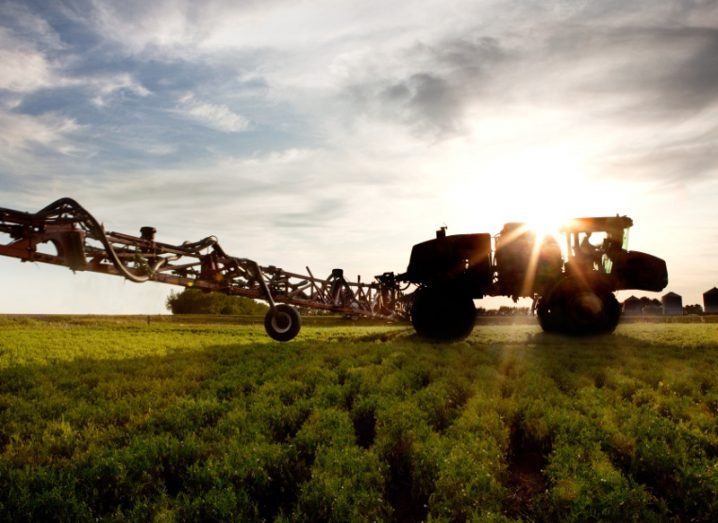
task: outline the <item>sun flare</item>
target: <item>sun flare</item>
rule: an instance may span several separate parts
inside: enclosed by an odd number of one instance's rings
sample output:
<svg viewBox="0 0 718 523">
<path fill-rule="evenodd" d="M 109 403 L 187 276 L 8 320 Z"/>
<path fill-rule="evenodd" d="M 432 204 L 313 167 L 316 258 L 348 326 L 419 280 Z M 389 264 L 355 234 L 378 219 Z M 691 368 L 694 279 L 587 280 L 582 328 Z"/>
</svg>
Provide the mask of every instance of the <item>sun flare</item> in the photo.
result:
<svg viewBox="0 0 718 523">
<path fill-rule="evenodd" d="M 538 148 L 506 153 L 483 164 L 480 172 L 469 167 L 470 158 L 462 158 L 456 167 L 460 174 L 447 193 L 447 200 L 451 202 L 452 211 L 460 215 L 470 228 L 474 222 L 482 231 L 489 223 L 499 231 L 504 222 L 522 222 L 540 238 L 550 234 L 556 236 L 561 225 L 573 218 L 587 214 L 589 206 L 594 203 L 591 193 L 593 188 L 582 162 L 565 148 L 557 147 Z"/>
<path fill-rule="evenodd" d="M 568 217 L 563 217 L 548 215 L 541 216 L 536 216 L 530 219 L 526 224 L 526 228 L 531 231 L 534 232 L 538 240 L 539 240 L 547 236 L 557 236 L 560 228 L 568 219 Z"/>
</svg>

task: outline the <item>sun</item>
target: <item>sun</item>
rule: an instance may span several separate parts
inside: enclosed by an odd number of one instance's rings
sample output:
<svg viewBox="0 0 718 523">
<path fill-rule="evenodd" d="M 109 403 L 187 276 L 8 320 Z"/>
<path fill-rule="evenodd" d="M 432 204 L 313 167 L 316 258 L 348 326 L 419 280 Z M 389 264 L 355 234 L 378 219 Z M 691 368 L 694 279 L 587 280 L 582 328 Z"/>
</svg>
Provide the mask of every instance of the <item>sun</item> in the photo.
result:
<svg viewBox="0 0 718 523">
<path fill-rule="evenodd" d="M 557 212 L 555 215 L 545 214 L 531 218 L 526 224 L 527 229 L 535 233 L 538 240 L 539 240 L 547 236 L 557 236 L 559 232 L 560 227 L 567 221 L 568 217 L 559 216 Z"/>
<path fill-rule="evenodd" d="M 597 180 L 594 167 L 586 164 L 582 151 L 573 149 L 568 145 L 557 144 L 553 146 L 535 146 L 521 149 L 494 151 L 491 156 L 464 154 L 450 160 L 447 170 L 453 173 L 441 186 L 443 221 L 470 231 L 500 231 L 504 223 L 525 223 L 527 229 L 535 232 L 538 240 L 550 235 L 559 240 L 561 227 L 570 220 L 582 216 L 613 214 L 625 199 L 620 184 L 604 177 Z"/>
</svg>

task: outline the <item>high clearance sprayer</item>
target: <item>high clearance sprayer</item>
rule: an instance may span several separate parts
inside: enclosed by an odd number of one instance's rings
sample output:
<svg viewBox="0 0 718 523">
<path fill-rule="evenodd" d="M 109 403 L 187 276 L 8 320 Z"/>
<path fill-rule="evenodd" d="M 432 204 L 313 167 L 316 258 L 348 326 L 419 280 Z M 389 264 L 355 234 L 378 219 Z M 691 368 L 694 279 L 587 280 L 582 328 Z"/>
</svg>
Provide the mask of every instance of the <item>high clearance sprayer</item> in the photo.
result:
<svg viewBox="0 0 718 523">
<path fill-rule="evenodd" d="M 532 297 L 533 308 L 544 331 L 575 335 L 612 333 L 620 318 L 620 306 L 613 293 L 624 288 L 659 292 L 668 284 L 666 261 L 648 254 L 627 250 L 627 232 L 634 222 L 625 216 L 574 219 L 560 229 L 566 241 L 564 251 L 553 236 L 540 237 L 523 223 L 508 223 L 495 237 L 487 233 L 447 235 L 444 227 L 437 231 L 436 238 L 413 246 L 407 272 L 400 274 L 385 272 L 370 282 L 346 281 L 342 269 L 334 269 L 326 280 L 315 277 L 307 266 L 305 274 L 292 273 L 274 266 L 262 266 L 250 259 L 229 256 L 213 236 L 175 246 L 155 240 L 156 228 L 143 226 L 138 236 L 108 231 L 87 211 L 71 198 L 62 198 L 33 214 L 0 207 L 0 255 L 68 267 L 74 271 L 89 271 L 120 276 L 137 283 L 152 281 L 263 300 L 270 305 L 264 323 L 268 335 L 277 341 L 289 341 L 299 333 L 301 322 L 296 306 L 393 321 L 410 320 L 419 335 L 436 340 L 453 340 L 467 337 L 475 326 L 476 310 L 473 300 L 487 296 Z"/>
</svg>

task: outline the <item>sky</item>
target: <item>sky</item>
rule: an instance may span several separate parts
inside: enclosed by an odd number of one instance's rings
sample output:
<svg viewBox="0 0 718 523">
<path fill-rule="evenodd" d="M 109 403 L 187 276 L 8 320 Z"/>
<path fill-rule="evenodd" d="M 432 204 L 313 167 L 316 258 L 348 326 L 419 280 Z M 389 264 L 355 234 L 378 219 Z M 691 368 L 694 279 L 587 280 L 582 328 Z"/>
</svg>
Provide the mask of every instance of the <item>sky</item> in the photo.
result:
<svg viewBox="0 0 718 523">
<path fill-rule="evenodd" d="M 683 295 L 685 303 L 699 303 L 701 293 L 718 282 L 718 1 L 375 1 L 104 1 L 0 2 L 0 206 L 33 212 L 62 196 L 74 197 L 111 230 L 137 234 L 143 224 L 157 227 L 159 241 L 178 242 L 216 235 L 228 253 L 299 272 L 308 264 L 317 276 L 341 266 L 347 275 L 405 271 L 412 244 L 431 238 L 438 226 L 447 225 L 449 233 L 498 232 L 504 222 L 529 220 L 545 227 L 576 216 L 627 214 L 634 219 L 630 248 L 666 258 L 671 290 Z M 131 283 L 121 279 L 3 258 L 0 262 L 0 313 L 162 313 L 170 286 Z"/>
</svg>

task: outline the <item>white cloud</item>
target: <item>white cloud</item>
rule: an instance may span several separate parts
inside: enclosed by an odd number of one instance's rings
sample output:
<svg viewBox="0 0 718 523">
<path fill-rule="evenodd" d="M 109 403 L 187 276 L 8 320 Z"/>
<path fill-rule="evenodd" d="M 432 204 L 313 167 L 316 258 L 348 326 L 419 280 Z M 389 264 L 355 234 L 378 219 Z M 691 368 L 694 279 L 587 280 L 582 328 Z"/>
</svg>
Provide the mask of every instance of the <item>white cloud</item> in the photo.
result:
<svg viewBox="0 0 718 523">
<path fill-rule="evenodd" d="M 29 7 L 20 3 L 4 2 L 0 7 L 0 17 L 8 20 L 12 20 L 12 24 L 7 28 L 1 28 L 0 31 L 10 32 L 18 36 L 22 36 L 23 40 L 30 42 L 38 48 L 59 50 L 65 47 L 58 34 L 44 18 L 31 12 Z"/>
<path fill-rule="evenodd" d="M 209 103 L 198 100 L 191 92 L 182 96 L 178 101 L 177 112 L 184 117 L 192 120 L 210 128 L 229 133 L 233 133 L 245 131 L 249 128 L 250 123 L 248 119 L 241 115 L 233 111 L 225 105 Z"/>
<path fill-rule="evenodd" d="M 41 89 L 74 86 L 89 89 L 94 95 L 91 100 L 98 106 L 106 105 L 111 96 L 121 91 L 129 92 L 137 96 L 146 96 L 152 93 L 128 73 L 90 76 L 68 76 L 63 74 L 61 64 L 52 62 L 41 52 L 3 37 L 2 28 L 0 28 L 0 89 L 5 89 L 20 95 L 28 94 Z"/>
<path fill-rule="evenodd" d="M 71 141 L 71 135 L 82 128 L 74 119 L 51 113 L 35 116 L 15 113 L 0 108 L 0 129 L 4 130 L 0 134 L 0 150 L 7 161 L 7 156 L 27 151 L 34 145 L 41 145 L 61 154 L 72 154 L 78 152 L 78 147 Z"/>
<path fill-rule="evenodd" d="M 137 96 L 144 97 L 150 95 L 150 91 L 137 81 L 128 73 L 119 73 L 114 75 L 90 77 L 78 80 L 78 83 L 87 86 L 97 93 L 92 99 L 94 104 L 101 107 L 106 105 L 113 94 L 122 91 L 129 92 Z"/>
<path fill-rule="evenodd" d="M 16 92 L 31 92 L 40 88 L 56 85 L 61 82 L 54 73 L 52 65 L 42 53 L 25 44 L 16 41 L 4 28 L 0 27 L 0 89 L 5 89 Z"/>
<path fill-rule="evenodd" d="M 50 57 L 66 49 L 55 32 L 45 21 L 17 6 L 7 6 L 0 9 L 0 15 L 12 17 L 13 22 L 12 26 L 0 26 L 0 89 L 7 90 L 19 95 L 24 95 L 46 88 L 50 89 L 70 86 L 86 88 L 93 92 L 92 101 L 100 107 L 106 104 L 110 96 L 120 91 L 126 91 L 138 96 L 146 96 L 151 93 L 130 74 L 126 72 L 106 74 L 69 75 L 64 70 L 77 57 L 70 55 L 59 57 Z"/>
</svg>

